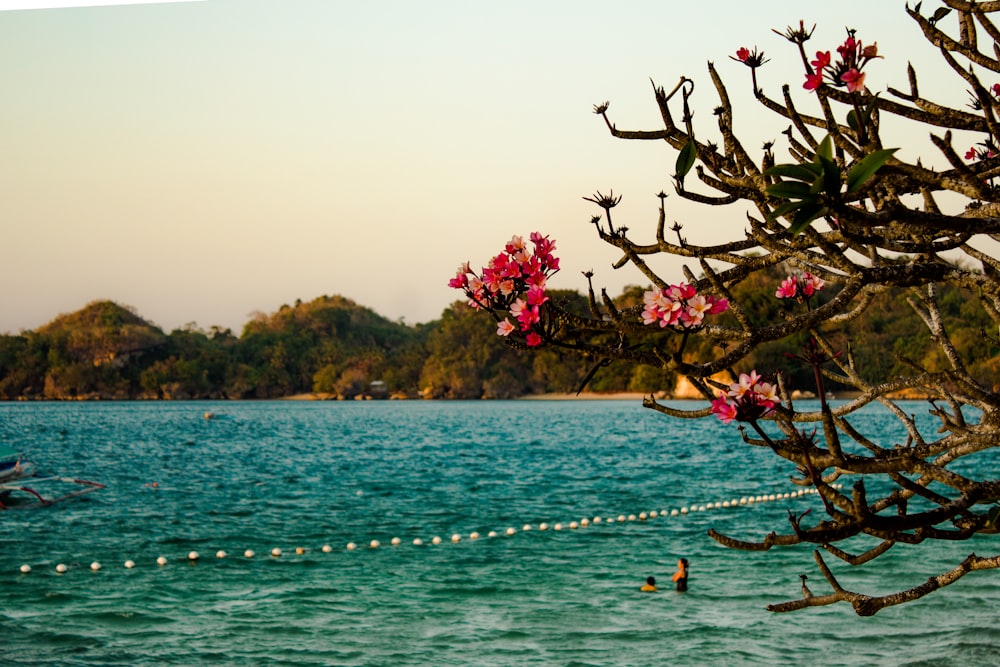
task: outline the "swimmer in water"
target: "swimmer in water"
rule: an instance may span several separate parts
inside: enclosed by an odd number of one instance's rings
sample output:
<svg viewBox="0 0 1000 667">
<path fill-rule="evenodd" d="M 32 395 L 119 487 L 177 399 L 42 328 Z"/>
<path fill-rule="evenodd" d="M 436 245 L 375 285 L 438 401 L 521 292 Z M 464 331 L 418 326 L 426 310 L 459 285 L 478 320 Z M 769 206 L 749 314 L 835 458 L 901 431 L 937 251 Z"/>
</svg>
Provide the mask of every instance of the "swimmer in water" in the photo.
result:
<svg viewBox="0 0 1000 667">
<path fill-rule="evenodd" d="M 646 582 L 640 589 L 641 591 L 646 592 L 653 592 L 657 591 L 655 579 L 652 575 L 646 578 Z"/>
<path fill-rule="evenodd" d="M 672 579 L 676 584 L 676 590 L 679 592 L 687 592 L 688 574 L 688 563 L 687 559 L 681 558 L 678 563 L 678 569 L 673 576 Z"/>
</svg>

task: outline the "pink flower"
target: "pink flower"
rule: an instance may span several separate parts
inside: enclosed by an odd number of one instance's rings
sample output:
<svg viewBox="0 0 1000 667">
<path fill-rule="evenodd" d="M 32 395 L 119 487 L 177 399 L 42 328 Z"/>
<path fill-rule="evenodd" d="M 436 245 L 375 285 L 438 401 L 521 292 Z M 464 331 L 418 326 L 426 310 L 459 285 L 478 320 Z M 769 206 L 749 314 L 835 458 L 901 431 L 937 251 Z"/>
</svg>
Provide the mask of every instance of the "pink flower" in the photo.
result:
<svg viewBox="0 0 1000 667">
<path fill-rule="evenodd" d="M 843 60 L 847 61 L 855 58 L 857 48 L 858 44 L 853 36 L 849 36 L 842 45 L 837 47 L 837 50 Z"/>
<path fill-rule="evenodd" d="M 729 396 L 736 398 L 740 398 L 752 390 L 755 384 L 761 379 L 756 370 L 752 370 L 750 374 L 741 373 L 738 382 L 730 384 Z"/>
<path fill-rule="evenodd" d="M 659 309 L 652 304 L 646 304 L 641 316 L 643 321 L 643 324 L 648 325 L 658 322 L 660 319 L 660 314 Z"/>
<path fill-rule="evenodd" d="M 516 330 L 513 324 L 509 321 L 510 320 L 506 318 L 498 323 L 496 333 L 500 336 L 507 336 Z"/>
<path fill-rule="evenodd" d="M 825 285 L 825 283 L 822 279 L 807 272 L 803 272 L 802 277 L 803 293 L 807 298 L 822 289 Z"/>
<path fill-rule="evenodd" d="M 525 339 L 526 345 L 529 347 L 537 347 L 541 345 L 543 341 L 540 335 L 533 331 L 528 333 Z"/>
<path fill-rule="evenodd" d="M 539 310 L 538 306 L 531 306 L 522 299 L 518 299 L 510 306 L 510 313 L 519 321 L 522 331 L 526 331 L 530 330 L 533 324 L 537 323 L 540 319 Z"/>
<path fill-rule="evenodd" d="M 1000 97 L 1000 83 L 995 83 L 991 88 L 993 94 L 999 97 Z"/>
<path fill-rule="evenodd" d="M 849 92 L 863 91 L 865 89 L 864 82 L 866 74 L 855 68 L 852 68 L 842 74 L 840 78 L 847 86 L 848 93 Z"/>
<path fill-rule="evenodd" d="M 709 314 L 718 314 L 724 312 L 729 309 L 728 299 L 724 298 L 710 296 L 709 298 L 711 305 L 709 312 Z"/>
<path fill-rule="evenodd" d="M 737 50 L 736 54 L 736 58 L 740 61 L 746 63 L 749 58 L 751 54 L 750 50 L 745 47 L 742 47 Z"/>
<path fill-rule="evenodd" d="M 511 239 L 505 246 L 505 250 L 507 253 L 512 255 L 525 249 L 525 243 L 523 237 L 515 235 Z"/>
<path fill-rule="evenodd" d="M 660 290 L 652 290 L 644 292 L 644 308 L 640 317 L 645 325 L 659 323 L 659 327 L 679 326 L 685 329 L 695 328 L 702 325 L 706 315 L 720 313 L 728 309 L 728 300 L 710 295 L 699 295 L 694 285 L 679 283 Z"/>
<path fill-rule="evenodd" d="M 719 394 L 712 402 L 710 411 L 726 424 L 734 420 L 745 421 L 752 421 L 764 416 L 776 408 L 780 399 L 777 392 L 777 388 L 774 384 L 763 381 L 762 377 L 754 370 L 748 374 L 744 373 L 739 376 L 739 381 L 731 384 L 728 393 L 724 392 Z"/>
<path fill-rule="evenodd" d="M 806 79 L 803 85 L 804 89 L 813 91 L 819 88 L 823 83 L 823 76 L 822 72 L 818 72 L 814 73 L 806 74 Z"/>
<path fill-rule="evenodd" d="M 795 276 L 789 276 L 781 282 L 781 283 L 775 294 L 776 298 L 795 298 L 797 294 L 797 281 Z"/>
<path fill-rule="evenodd" d="M 810 63 L 815 70 L 819 71 L 829 66 L 831 62 L 831 55 L 829 51 L 824 52 L 818 51 L 816 53 L 816 59 Z"/>
<path fill-rule="evenodd" d="M 711 412 L 717 416 L 724 424 L 730 424 L 737 416 L 737 407 L 733 404 L 729 403 L 725 394 L 720 394 L 711 404 Z"/>
<path fill-rule="evenodd" d="M 768 410 L 772 410 L 779 402 L 779 397 L 777 392 L 777 388 L 774 384 L 766 382 L 760 382 L 755 389 L 755 399 L 758 405 L 762 406 Z"/>
<path fill-rule="evenodd" d="M 965 159 L 972 160 L 970 159 L 975 159 L 977 157 L 977 153 L 975 147 L 973 147 L 969 149 L 965 155 Z"/>
<path fill-rule="evenodd" d="M 539 306 L 549 300 L 543 288 L 532 286 L 528 291 L 526 295 L 527 303 L 534 306 Z"/>
</svg>

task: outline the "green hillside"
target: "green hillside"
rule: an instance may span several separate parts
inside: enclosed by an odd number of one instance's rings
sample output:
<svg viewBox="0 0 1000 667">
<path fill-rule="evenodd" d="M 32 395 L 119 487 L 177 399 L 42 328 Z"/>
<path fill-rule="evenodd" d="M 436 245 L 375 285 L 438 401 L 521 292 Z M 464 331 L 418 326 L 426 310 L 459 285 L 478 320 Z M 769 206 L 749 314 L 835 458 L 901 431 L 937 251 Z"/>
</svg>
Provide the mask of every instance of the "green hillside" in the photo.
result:
<svg viewBox="0 0 1000 667">
<path fill-rule="evenodd" d="M 527 352 L 508 347 L 496 336 L 494 322 L 457 300 L 433 323 L 411 326 L 389 320 L 344 296 L 325 296 L 260 315 L 246 324 L 238 337 L 228 330 L 188 327 L 165 333 L 129 309 L 109 301 L 96 301 L 73 313 L 62 315 L 35 331 L 0 337 L 0 400 L 259 399 L 311 394 L 326 398 L 391 397 L 450 399 L 511 398 L 529 394 L 577 391 L 598 360 L 580 359 L 550 348 Z M 929 335 L 904 295 L 879 297 L 862 316 L 830 333 L 840 346 L 853 354 L 863 375 L 872 378 L 911 374 L 913 361 L 938 369 L 948 367 L 946 358 L 923 357 Z M 981 332 L 988 324 L 977 296 L 952 289 L 939 293 L 947 329 L 954 331 L 959 353 L 979 377 L 996 378 L 997 366 L 983 348 Z M 599 368 L 586 387 L 595 392 L 670 392 L 677 380 L 669 373 L 622 363 Z M 784 272 L 777 268 L 765 275 L 756 275 L 733 290 L 755 321 L 780 320 L 784 309 L 802 306 L 773 297 Z M 811 369 L 790 357 L 805 340 L 764 345 L 750 361 L 758 370 L 785 370 L 792 388 L 812 389 Z M 572 312 L 586 309 L 585 296 L 569 291 L 551 291 L 551 297 Z M 699 339 L 688 346 L 685 353 L 704 359 L 719 353 L 714 341 Z M 614 300 L 622 308 L 641 304 L 643 288 L 631 287 Z M 640 345 L 658 344 L 653 336 L 628 342 Z M 837 290 L 828 286 L 821 298 L 831 299 Z"/>
</svg>

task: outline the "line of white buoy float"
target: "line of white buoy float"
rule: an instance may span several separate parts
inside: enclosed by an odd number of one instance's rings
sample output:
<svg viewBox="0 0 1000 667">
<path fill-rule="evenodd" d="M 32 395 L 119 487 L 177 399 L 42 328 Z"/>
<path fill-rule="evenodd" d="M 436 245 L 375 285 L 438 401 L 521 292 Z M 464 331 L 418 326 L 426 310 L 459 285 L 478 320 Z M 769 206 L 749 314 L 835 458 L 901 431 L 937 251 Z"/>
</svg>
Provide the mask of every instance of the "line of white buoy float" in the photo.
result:
<svg viewBox="0 0 1000 667">
<path fill-rule="evenodd" d="M 536 526 L 526 522 L 521 528 L 521 532 L 575 529 L 585 528 L 591 525 L 625 523 L 667 517 L 676 517 L 716 509 L 740 507 L 801 497 L 819 493 L 811 488 L 791 492 L 746 496 L 736 499 L 691 505 L 669 510 L 655 510 L 633 514 L 602 517 L 584 518 L 566 523 L 558 522 L 551 524 L 543 521 Z M 436 545 L 444 544 L 444 539 L 436 535 L 426 542 L 419 537 L 412 540 L 413 546 Z M 491 530 L 484 536 L 488 538 L 514 535 L 519 531 L 512 526 L 501 531 Z M 199 562 L 202 556 L 196 551 L 189 551 L 185 560 L 192 564 Z M 70 569 L 65 563 L 55 565 L 56 574 L 66 574 Z M 364 546 L 352 541 L 345 545 L 346 551 L 355 551 Z M 368 549 L 377 549 L 383 546 L 380 540 L 372 539 L 367 544 Z M 157 567 L 166 567 L 170 561 L 162 555 L 155 560 Z M 275 546 L 269 553 L 271 558 L 280 558 L 285 553 Z M 98 572 L 104 568 L 99 561 L 93 561 L 89 566 L 90 571 Z M 246 549 L 242 554 L 245 559 L 253 559 L 258 555 L 253 549 Z M 463 535 L 456 533 L 450 536 L 450 542 L 456 544 L 466 539 Z M 130 570 L 138 566 L 133 559 L 124 560 L 123 567 Z M 226 559 L 231 555 L 221 548 L 215 554 L 216 559 Z M 483 537 L 478 531 L 468 533 L 467 540 L 474 541 Z M 22 574 L 30 574 L 33 570 L 29 564 L 22 564 L 19 569 Z M 400 537 L 393 537 L 388 544 L 396 548 L 403 543 Z M 332 553 L 334 548 L 326 543 L 319 550 L 324 553 Z M 304 555 L 307 550 L 301 546 L 294 549 L 296 555 Z M 832 487 L 840 490 L 843 485 L 837 484 Z"/>
</svg>

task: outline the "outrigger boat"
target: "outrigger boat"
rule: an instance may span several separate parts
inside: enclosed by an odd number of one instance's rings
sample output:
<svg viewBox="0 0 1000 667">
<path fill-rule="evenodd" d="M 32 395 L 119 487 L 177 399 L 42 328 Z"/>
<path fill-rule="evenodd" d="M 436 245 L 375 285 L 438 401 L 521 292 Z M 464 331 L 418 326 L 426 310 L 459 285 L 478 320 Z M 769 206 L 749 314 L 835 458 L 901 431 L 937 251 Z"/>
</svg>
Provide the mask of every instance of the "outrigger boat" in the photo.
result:
<svg viewBox="0 0 1000 667">
<path fill-rule="evenodd" d="M 13 509 L 24 509 L 45 506 L 105 488 L 103 484 L 86 480 L 52 475 L 40 475 L 35 473 L 33 464 L 25 459 L 22 453 L 6 445 L 0 445 L 0 510 Z"/>
</svg>

